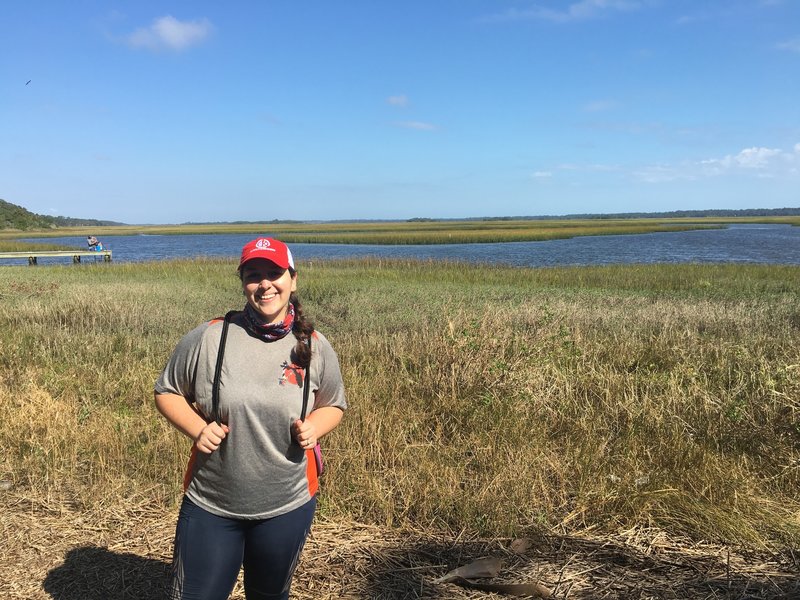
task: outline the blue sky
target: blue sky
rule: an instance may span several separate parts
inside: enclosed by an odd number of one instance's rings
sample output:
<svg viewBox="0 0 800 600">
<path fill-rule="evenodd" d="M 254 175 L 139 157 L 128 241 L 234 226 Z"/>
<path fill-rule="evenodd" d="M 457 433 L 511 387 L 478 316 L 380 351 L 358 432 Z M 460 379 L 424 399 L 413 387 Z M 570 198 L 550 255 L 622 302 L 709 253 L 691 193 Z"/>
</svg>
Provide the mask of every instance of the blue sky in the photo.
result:
<svg viewBox="0 0 800 600">
<path fill-rule="evenodd" d="M 0 197 L 38 213 L 141 223 L 289 219 L 314 220 L 382 218 L 502 216 L 800 206 L 800 2 L 793 0 L 629 0 L 525 1 L 479 0 L 178 2 L 38 1 L 2 3 L 3 34 L 0 38 Z"/>
</svg>

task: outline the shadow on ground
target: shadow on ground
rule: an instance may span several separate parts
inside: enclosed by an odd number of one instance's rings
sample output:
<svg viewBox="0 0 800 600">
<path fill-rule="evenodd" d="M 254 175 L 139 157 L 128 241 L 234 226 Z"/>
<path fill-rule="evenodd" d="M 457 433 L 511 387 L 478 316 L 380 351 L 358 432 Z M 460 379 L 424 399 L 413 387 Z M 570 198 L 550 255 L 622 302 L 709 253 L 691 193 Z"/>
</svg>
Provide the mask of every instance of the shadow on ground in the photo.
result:
<svg viewBox="0 0 800 600">
<path fill-rule="evenodd" d="M 609 540 L 553 537 L 533 538 L 524 553 L 516 554 L 500 541 L 435 540 L 410 537 L 393 543 L 359 544 L 356 555 L 348 555 L 341 540 L 330 540 L 330 547 L 345 550 L 336 559 L 314 555 L 304 570 L 301 566 L 292 594 L 299 600 L 322 599 L 364 599 L 393 600 L 511 598 L 462 588 L 450 583 L 435 584 L 435 580 L 455 568 L 485 557 L 501 558 L 504 567 L 491 583 L 540 583 L 553 591 L 552 599 L 589 600 L 723 600 L 771 600 L 800 598 L 800 569 L 791 550 L 779 555 L 729 553 L 693 547 L 652 547 L 639 549 Z M 164 598 L 170 566 L 167 562 L 92 546 L 69 550 L 62 565 L 51 570 L 42 585 L 53 600 L 155 600 Z"/>
<path fill-rule="evenodd" d="M 49 571 L 43 583 L 44 590 L 55 600 L 162 600 L 165 596 L 170 567 L 168 563 L 131 554 L 114 552 L 100 547 L 87 546 L 69 550 L 62 565 Z"/>
<path fill-rule="evenodd" d="M 553 598 L 605 600 L 659 599 L 692 600 L 714 599 L 769 600 L 800 598 L 800 571 L 791 556 L 754 556 L 712 555 L 688 549 L 682 552 L 674 548 L 647 553 L 613 542 L 554 537 L 531 540 L 532 546 L 522 555 L 514 554 L 499 544 L 473 543 L 439 544 L 427 542 L 396 548 L 383 548 L 371 558 L 376 568 L 357 597 L 402 600 L 429 598 L 503 598 L 460 589 L 453 584 L 433 584 L 434 580 L 452 569 L 487 556 L 502 558 L 505 567 L 492 582 L 517 583 L 541 583 L 553 592 Z"/>
</svg>

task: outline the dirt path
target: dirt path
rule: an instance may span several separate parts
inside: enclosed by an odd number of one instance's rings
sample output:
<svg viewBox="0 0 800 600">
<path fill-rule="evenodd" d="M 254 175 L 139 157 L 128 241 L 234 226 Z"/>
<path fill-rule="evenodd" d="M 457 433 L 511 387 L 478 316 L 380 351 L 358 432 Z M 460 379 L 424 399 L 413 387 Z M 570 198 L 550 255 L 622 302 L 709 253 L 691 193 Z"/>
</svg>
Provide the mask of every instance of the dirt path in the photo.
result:
<svg viewBox="0 0 800 600">
<path fill-rule="evenodd" d="M 354 598 L 373 599 L 409 599 L 510 598 L 485 592 L 464 589 L 453 584 L 434 584 L 434 580 L 448 571 L 482 557 L 502 558 L 504 567 L 491 582 L 540 583 L 553 591 L 553 598 L 592 599 L 636 599 L 653 598 L 696 599 L 740 598 L 755 599 L 800 598 L 800 567 L 789 549 L 781 554 L 736 552 L 719 546 L 691 544 L 668 539 L 658 532 L 638 530 L 603 538 L 586 536 L 548 536 L 529 540 L 529 547 L 521 553 L 512 552 L 510 540 L 450 538 L 418 531 L 398 531 L 357 524 L 318 520 L 304 552 L 292 592 L 297 600 Z M 44 499 L 33 501 L 10 491 L 0 493 L 0 542 L 3 548 L 0 566 L 0 598 L 7 600 L 138 600 L 162 598 L 169 567 L 176 512 L 142 506 L 107 507 L 92 514 L 80 513 L 59 501 Z M 239 586 L 231 598 L 244 599 Z"/>
</svg>

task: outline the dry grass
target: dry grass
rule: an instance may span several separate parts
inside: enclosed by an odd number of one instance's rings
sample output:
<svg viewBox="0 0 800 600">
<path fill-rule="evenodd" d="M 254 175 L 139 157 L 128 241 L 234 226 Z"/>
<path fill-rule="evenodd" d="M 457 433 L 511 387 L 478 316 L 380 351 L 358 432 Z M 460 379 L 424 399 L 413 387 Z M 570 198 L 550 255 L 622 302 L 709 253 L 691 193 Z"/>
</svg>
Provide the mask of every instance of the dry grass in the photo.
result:
<svg viewBox="0 0 800 600">
<path fill-rule="evenodd" d="M 19 252 L 32 251 L 69 250 L 74 249 L 69 247 L 55 244 L 18 242 L 12 239 L 3 239 L 0 236 L 0 252 Z M 16 237 L 23 237 L 23 235 L 17 232 Z"/>
<path fill-rule="evenodd" d="M 381 599 L 385 600 L 499 598 L 504 596 L 433 582 L 448 571 L 482 557 L 501 558 L 504 567 L 492 583 L 539 583 L 552 591 L 555 599 L 720 599 L 725 598 L 776 599 L 796 597 L 800 592 L 800 572 L 793 553 L 744 552 L 726 547 L 670 538 L 660 531 L 639 528 L 605 535 L 539 535 L 529 539 L 530 547 L 521 553 L 514 552 L 511 539 L 453 535 L 423 529 L 394 529 L 345 521 L 318 519 L 306 546 L 293 586 L 293 598 L 300 600 L 325 599 Z M 37 497 L 12 491 L 0 492 L 0 538 L 5 552 L 0 568 L 0 597 L 9 600 L 161 600 L 167 582 L 176 511 L 154 506 L 143 496 L 101 510 L 85 511 L 71 506 L 67 498 Z M 240 581 L 230 598 L 244 599 Z"/>
<path fill-rule="evenodd" d="M 351 408 L 341 427 L 324 442 L 328 466 L 317 529 L 298 579 L 297 597 L 409 598 L 482 597 L 478 592 L 430 583 L 448 568 L 481 555 L 505 556 L 508 580 L 538 579 L 565 597 L 656 598 L 789 597 L 797 570 L 790 551 L 800 540 L 800 411 L 800 272 L 796 267 L 668 266 L 529 270 L 378 261 L 343 261 L 300 270 L 302 298 L 340 355 Z M 0 598 L 150 598 L 142 587 L 163 582 L 188 444 L 157 415 L 150 400 L 153 381 L 178 338 L 192 326 L 242 303 L 231 261 L 209 261 L 0 269 L 0 476 L 12 489 L 1 493 L 4 558 Z M 510 538 L 532 536 L 538 549 L 525 558 L 507 555 Z"/>
<path fill-rule="evenodd" d="M 235 223 L 167 225 L 130 225 L 87 228 L 77 227 L 25 232 L 24 237 L 85 236 L 88 232 L 101 236 L 149 234 L 262 233 L 267 226 L 273 235 L 289 243 L 440 244 L 527 241 L 562 239 L 585 235 L 611 235 L 665 231 L 678 231 L 719 227 L 715 221 L 707 220 L 657 219 L 525 220 L 502 219 L 478 221 L 446 221 L 319 223 Z M 4 237 L 23 237 L 19 232 L 0 232 L 0 244 Z"/>
<path fill-rule="evenodd" d="M 390 524 L 415 523 L 457 529 L 463 524 L 506 535 L 536 527 L 628 526 L 649 522 L 676 533 L 750 543 L 770 538 L 796 535 L 793 467 L 797 459 L 792 417 L 799 395 L 796 346 L 787 343 L 797 335 L 770 337 L 776 329 L 776 313 L 750 304 L 633 297 L 537 300 L 506 311 L 449 312 L 445 325 L 345 340 L 349 386 L 366 408 L 353 413 L 334 452 L 348 469 L 335 470 L 332 477 L 338 490 L 355 490 L 340 508 L 362 519 Z M 360 373 L 381 373 L 379 382 Z"/>
<path fill-rule="evenodd" d="M 265 229 L 286 242 L 299 243 L 441 244 L 548 240 L 561 239 L 584 235 L 599 235 L 672 231 L 712 228 L 728 223 L 766 223 L 799 225 L 799 217 L 733 217 L 725 218 L 709 217 L 705 218 L 657 218 L 531 219 L 506 219 L 367 222 L 338 222 L 316 223 L 289 222 L 249 223 L 219 223 L 168 225 L 131 225 L 100 227 L 69 227 L 29 232 L 0 231 L 0 245 L 4 238 L 27 237 L 85 236 L 90 233 L 103 236 L 149 234 L 262 233 Z"/>
</svg>

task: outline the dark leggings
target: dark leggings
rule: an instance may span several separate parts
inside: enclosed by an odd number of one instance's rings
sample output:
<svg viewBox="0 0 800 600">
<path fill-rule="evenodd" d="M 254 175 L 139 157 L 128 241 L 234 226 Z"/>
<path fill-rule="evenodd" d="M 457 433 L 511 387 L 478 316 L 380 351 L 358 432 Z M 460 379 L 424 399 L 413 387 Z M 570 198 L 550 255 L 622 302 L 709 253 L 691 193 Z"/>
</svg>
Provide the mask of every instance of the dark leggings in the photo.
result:
<svg viewBox="0 0 800 600">
<path fill-rule="evenodd" d="M 246 598 L 250 600 L 288 600 L 292 576 L 311 525 L 316 506 L 316 497 L 291 512 L 268 519 L 250 520 L 225 518 L 211 514 L 184 497 L 176 530 L 170 600 L 224 600 L 228 598 L 235 584 L 240 567 L 244 565 L 244 582 Z"/>
</svg>

